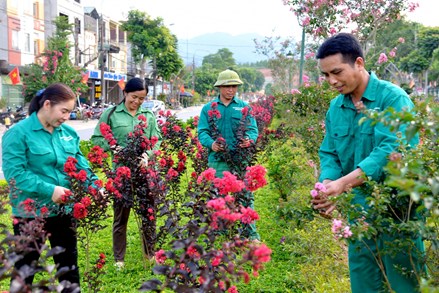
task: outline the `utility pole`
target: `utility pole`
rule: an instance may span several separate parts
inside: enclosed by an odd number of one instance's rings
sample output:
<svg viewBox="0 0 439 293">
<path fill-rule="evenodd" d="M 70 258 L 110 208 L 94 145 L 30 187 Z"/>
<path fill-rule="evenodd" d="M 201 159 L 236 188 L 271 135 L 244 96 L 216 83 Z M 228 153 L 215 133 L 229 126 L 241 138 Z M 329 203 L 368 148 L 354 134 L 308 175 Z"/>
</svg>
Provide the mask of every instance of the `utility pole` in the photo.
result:
<svg viewBox="0 0 439 293">
<path fill-rule="evenodd" d="M 195 53 L 193 56 L 192 72 L 192 88 L 195 92 Z"/>
<path fill-rule="evenodd" d="M 104 43 L 105 25 L 103 20 L 103 16 L 102 13 L 99 21 L 100 23 L 100 44 L 99 48 L 100 52 L 100 62 L 101 91 L 101 100 L 103 103 L 107 103 L 106 90 L 106 86 L 104 77 L 106 61 L 107 61 L 107 52 L 105 48 L 104 47 Z"/>
<path fill-rule="evenodd" d="M 153 99 L 155 100 L 157 95 L 156 91 L 157 71 L 157 67 L 156 58 L 154 55 L 153 60 Z"/>
</svg>

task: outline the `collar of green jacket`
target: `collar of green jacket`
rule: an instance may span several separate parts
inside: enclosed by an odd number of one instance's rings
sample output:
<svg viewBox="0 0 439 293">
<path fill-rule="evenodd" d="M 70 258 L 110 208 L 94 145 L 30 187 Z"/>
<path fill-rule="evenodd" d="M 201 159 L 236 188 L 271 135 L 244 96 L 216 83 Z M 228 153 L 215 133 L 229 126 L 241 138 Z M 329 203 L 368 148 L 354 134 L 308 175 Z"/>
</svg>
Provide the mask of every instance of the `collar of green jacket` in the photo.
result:
<svg viewBox="0 0 439 293">
<path fill-rule="evenodd" d="M 370 71 L 370 75 L 368 83 L 364 93 L 363 94 L 363 98 L 368 100 L 369 101 L 376 101 L 378 82 L 379 84 L 379 80 L 375 73 L 371 72 Z M 337 104 L 335 104 L 339 107 L 346 107 L 356 109 L 351 99 L 351 95 L 349 94 L 345 94 L 347 95 L 344 95 L 343 99 L 338 100 Z"/>
</svg>

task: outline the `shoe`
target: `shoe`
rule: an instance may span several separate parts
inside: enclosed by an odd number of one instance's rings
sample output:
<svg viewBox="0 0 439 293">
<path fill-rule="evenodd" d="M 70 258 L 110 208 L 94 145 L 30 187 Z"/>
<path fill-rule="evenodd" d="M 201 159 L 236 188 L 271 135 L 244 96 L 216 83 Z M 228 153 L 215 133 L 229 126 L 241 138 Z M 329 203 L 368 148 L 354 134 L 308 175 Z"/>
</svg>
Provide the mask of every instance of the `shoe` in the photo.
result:
<svg viewBox="0 0 439 293">
<path fill-rule="evenodd" d="M 146 256 L 146 259 L 150 262 L 154 262 L 155 264 L 155 260 L 156 262 L 155 256 Z"/>
<path fill-rule="evenodd" d="M 115 266 L 117 270 L 122 270 L 124 267 L 124 262 L 122 261 L 117 261 L 115 264 Z"/>
</svg>

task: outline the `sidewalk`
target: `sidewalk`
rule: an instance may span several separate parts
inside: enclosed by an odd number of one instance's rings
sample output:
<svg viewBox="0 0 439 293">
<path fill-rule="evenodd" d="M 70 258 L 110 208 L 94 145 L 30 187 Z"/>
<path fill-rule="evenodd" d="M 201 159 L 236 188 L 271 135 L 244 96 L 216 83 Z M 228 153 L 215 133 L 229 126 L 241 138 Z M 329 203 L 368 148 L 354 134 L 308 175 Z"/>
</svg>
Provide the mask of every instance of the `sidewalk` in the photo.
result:
<svg viewBox="0 0 439 293">
<path fill-rule="evenodd" d="M 97 124 L 99 120 L 97 119 L 89 119 L 88 121 L 80 120 L 68 120 L 64 123 L 74 128 L 76 131 L 85 129 L 89 129 L 94 128 Z"/>
<path fill-rule="evenodd" d="M 98 122 L 98 119 L 89 119 L 88 121 L 80 120 L 68 120 L 64 123 L 71 126 L 76 130 L 80 130 L 94 128 Z M 167 109 L 164 111 L 171 111 L 172 114 L 176 114 L 176 115 L 194 111 L 198 111 L 198 113 L 201 109 L 201 106 L 193 106 L 189 107 L 175 110 L 173 109 Z M 0 144 L 1 142 L 1 138 L 3 135 L 6 129 L 4 125 L 0 123 Z"/>
</svg>

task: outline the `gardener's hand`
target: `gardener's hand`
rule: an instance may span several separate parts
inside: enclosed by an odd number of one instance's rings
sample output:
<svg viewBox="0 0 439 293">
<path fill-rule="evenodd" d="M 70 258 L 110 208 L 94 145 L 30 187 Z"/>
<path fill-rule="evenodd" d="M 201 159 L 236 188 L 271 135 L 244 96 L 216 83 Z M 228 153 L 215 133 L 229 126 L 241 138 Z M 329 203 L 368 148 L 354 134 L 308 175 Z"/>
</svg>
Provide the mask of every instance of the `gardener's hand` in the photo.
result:
<svg viewBox="0 0 439 293">
<path fill-rule="evenodd" d="M 313 208 L 319 211 L 320 215 L 324 217 L 330 218 L 332 213 L 336 208 L 336 206 L 335 202 L 330 199 L 326 196 L 322 195 L 324 196 L 320 196 L 316 197 L 312 200 Z"/>
<path fill-rule="evenodd" d="M 311 202 L 313 204 L 313 208 L 319 211 L 322 216 L 326 217 L 330 217 L 331 213 L 336 209 L 336 203 L 328 197 L 333 196 L 337 196 L 343 192 L 338 193 L 334 191 L 339 189 L 340 182 L 328 180 L 324 180 L 323 183 L 326 189 L 324 192 L 320 191 L 318 196 L 312 199 Z"/>
<path fill-rule="evenodd" d="M 211 147 L 211 149 L 215 152 L 220 152 L 225 150 L 224 145 L 217 142 L 214 142 Z"/>
<path fill-rule="evenodd" d="M 147 154 L 145 153 L 143 153 L 141 157 L 141 159 L 139 165 L 141 167 L 146 168 L 148 165 L 148 158 L 149 158 Z"/>
<path fill-rule="evenodd" d="M 59 204 L 64 203 L 64 196 L 66 192 L 70 192 L 70 190 L 60 186 L 56 186 L 53 192 L 52 197 L 52 201 L 55 203 Z"/>
<path fill-rule="evenodd" d="M 113 153 L 117 155 L 119 152 L 123 150 L 123 147 L 121 146 L 116 146 L 113 151 Z"/>
<path fill-rule="evenodd" d="M 249 138 L 244 138 L 246 139 L 243 139 L 239 145 L 240 148 L 246 148 L 251 146 L 251 140 L 247 139 Z"/>
</svg>

